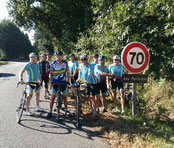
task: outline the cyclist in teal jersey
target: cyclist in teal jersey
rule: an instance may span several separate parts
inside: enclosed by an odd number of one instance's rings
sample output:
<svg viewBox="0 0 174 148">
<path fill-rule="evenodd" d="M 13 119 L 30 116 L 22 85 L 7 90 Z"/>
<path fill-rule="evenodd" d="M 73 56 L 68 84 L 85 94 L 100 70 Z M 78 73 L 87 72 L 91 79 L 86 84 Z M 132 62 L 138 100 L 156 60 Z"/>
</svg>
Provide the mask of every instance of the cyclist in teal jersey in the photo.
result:
<svg viewBox="0 0 174 148">
<path fill-rule="evenodd" d="M 93 62 L 91 64 L 94 71 L 94 69 L 95 65 L 98 64 L 98 54 L 93 54 Z"/>
<path fill-rule="evenodd" d="M 31 99 L 33 95 L 33 92 L 35 92 L 36 100 L 36 111 L 41 111 L 44 109 L 41 109 L 39 105 L 40 95 L 40 88 L 39 86 L 41 82 L 41 78 L 40 73 L 39 64 L 37 62 L 37 55 L 34 53 L 30 53 L 29 55 L 30 61 L 24 68 L 20 73 L 20 81 L 22 84 L 23 80 L 23 75 L 26 71 L 27 73 L 27 82 L 30 82 L 36 84 L 38 86 L 37 89 L 34 89 L 30 84 L 29 86 L 29 90 L 28 92 L 29 94 L 27 98 L 26 105 L 26 115 L 32 115 L 31 111 L 29 110 L 29 106 Z"/>
<path fill-rule="evenodd" d="M 68 63 L 70 73 L 71 79 L 71 85 L 74 86 L 75 86 L 76 81 L 78 78 L 78 71 L 79 65 L 77 61 L 75 61 L 75 55 L 74 54 L 70 54 L 69 56 L 70 60 Z M 74 96 L 75 92 L 75 87 L 71 87 L 73 88 L 71 89 Z"/>
<path fill-rule="evenodd" d="M 53 61 L 50 67 L 50 79 L 51 77 L 50 85 L 50 89 L 52 89 L 52 94 L 50 102 L 50 109 L 47 116 L 48 118 L 52 117 L 52 110 L 54 103 L 55 98 L 57 94 L 57 92 L 54 87 L 54 84 L 53 86 L 52 88 L 52 83 L 54 83 L 63 84 L 60 89 L 61 89 L 63 96 L 62 94 L 63 101 L 64 99 L 65 113 L 69 113 L 69 110 L 66 108 L 68 107 L 67 102 L 67 84 L 69 81 L 69 79 L 70 77 L 68 64 L 66 60 L 63 60 L 63 53 L 60 51 L 56 51 L 55 54 L 56 60 Z M 67 82 L 66 77 L 68 77 L 68 81 Z"/>
<path fill-rule="evenodd" d="M 115 76 L 112 76 L 111 82 L 111 86 L 113 97 L 114 104 L 115 106 L 113 110 L 114 111 L 116 111 L 118 109 L 117 106 L 117 97 L 116 90 L 118 87 L 119 93 L 120 91 L 121 99 L 122 113 L 125 113 L 124 92 L 124 86 L 122 80 L 121 81 L 123 73 L 126 73 L 126 71 L 124 67 L 120 62 L 120 57 L 117 55 L 116 54 L 113 58 L 113 65 L 112 63 L 109 67 L 109 72 Z M 110 81 L 109 78 L 108 81 Z M 109 85 L 109 82 L 108 83 Z"/>
<path fill-rule="evenodd" d="M 105 56 L 99 56 L 99 64 L 96 65 L 94 70 L 95 76 L 96 76 L 98 80 L 97 87 L 97 92 L 96 96 L 97 96 L 96 100 L 97 98 L 96 103 L 97 101 L 96 106 L 99 107 L 99 100 L 100 90 L 102 93 L 102 104 L 103 108 L 102 110 L 103 112 L 107 112 L 106 107 L 106 95 L 107 89 L 106 78 L 107 76 L 111 76 L 110 72 L 109 74 L 109 70 L 108 68 L 105 64 Z"/>
<path fill-rule="evenodd" d="M 52 60 L 52 54 L 53 53 L 49 52 L 47 54 L 47 60 L 49 63 L 51 65 L 53 61 Z M 47 91 L 49 95 L 51 95 L 49 91 Z M 51 81 L 50 78 L 49 76 L 49 81 Z M 49 85 L 49 83 L 47 84 Z M 50 86 L 48 86 L 48 87 L 49 87 Z"/>
<path fill-rule="evenodd" d="M 88 101 L 90 106 L 92 110 L 92 111 L 91 114 L 92 112 L 94 119 L 96 116 L 96 106 L 95 99 L 96 89 L 97 79 L 94 78 L 93 75 L 94 77 L 92 65 L 89 62 L 88 64 L 88 59 L 86 55 L 81 55 L 80 58 L 81 62 L 83 63 L 79 65 L 79 76 L 77 80 L 77 84 L 79 81 L 87 83 L 90 85 L 87 85 L 87 89 Z"/>
</svg>

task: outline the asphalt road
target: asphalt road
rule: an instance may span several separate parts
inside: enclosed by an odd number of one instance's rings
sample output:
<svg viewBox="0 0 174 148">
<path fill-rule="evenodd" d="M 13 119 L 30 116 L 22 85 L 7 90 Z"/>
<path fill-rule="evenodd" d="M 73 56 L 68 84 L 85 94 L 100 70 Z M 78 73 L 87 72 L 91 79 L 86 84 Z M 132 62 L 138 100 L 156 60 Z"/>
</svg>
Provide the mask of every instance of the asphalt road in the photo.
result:
<svg viewBox="0 0 174 148">
<path fill-rule="evenodd" d="M 35 100 L 33 96 L 30 107 L 32 112 L 34 113 L 34 116 L 30 117 L 24 115 L 22 118 L 21 124 L 16 124 L 16 111 L 22 91 L 25 86 L 19 86 L 19 88 L 16 88 L 16 84 L 18 80 L 18 73 L 26 63 L 22 62 L 13 62 L 6 65 L 1 65 L 0 68 L 0 148 L 48 148 L 46 147 L 53 148 L 108 148 L 109 146 L 103 139 L 99 137 L 98 133 L 87 123 L 83 121 L 81 129 L 76 129 L 75 126 L 74 117 L 67 117 L 62 114 L 62 119 L 60 123 L 57 123 L 56 116 L 48 120 L 46 117 L 48 111 L 49 101 L 43 99 L 43 90 L 40 92 L 42 93 L 41 98 L 40 106 L 45 110 L 41 113 L 35 112 Z"/>
</svg>

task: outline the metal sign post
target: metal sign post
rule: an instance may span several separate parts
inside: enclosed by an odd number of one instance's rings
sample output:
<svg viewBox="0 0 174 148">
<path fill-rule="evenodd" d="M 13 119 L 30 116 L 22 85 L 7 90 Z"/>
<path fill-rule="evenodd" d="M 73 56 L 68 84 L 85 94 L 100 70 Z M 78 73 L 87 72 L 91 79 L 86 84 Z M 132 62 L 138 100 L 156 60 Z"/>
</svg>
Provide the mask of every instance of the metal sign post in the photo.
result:
<svg viewBox="0 0 174 148">
<path fill-rule="evenodd" d="M 133 96 L 132 109 L 132 115 L 134 116 L 136 113 L 136 104 L 135 106 L 136 100 L 136 83 L 133 83 L 132 98 Z"/>
</svg>

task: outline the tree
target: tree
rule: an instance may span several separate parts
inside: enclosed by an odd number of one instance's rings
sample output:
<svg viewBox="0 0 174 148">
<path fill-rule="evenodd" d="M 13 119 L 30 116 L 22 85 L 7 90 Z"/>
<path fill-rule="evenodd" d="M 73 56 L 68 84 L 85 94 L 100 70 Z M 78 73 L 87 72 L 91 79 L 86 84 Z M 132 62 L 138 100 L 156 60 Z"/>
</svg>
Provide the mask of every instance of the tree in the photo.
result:
<svg viewBox="0 0 174 148">
<path fill-rule="evenodd" d="M 48 36 L 50 35 L 48 35 L 42 31 L 37 29 L 35 32 L 34 37 L 35 42 L 34 45 L 37 50 L 37 52 L 48 52 L 53 53 L 54 51 L 54 46 L 52 42 L 52 39 Z"/>
<path fill-rule="evenodd" d="M 91 9 L 90 10 L 91 5 L 90 1 L 78 0 L 42 0 L 44 1 L 36 0 L 22 0 L 24 1 L 16 0 L 9 0 L 8 7 L 9 5 L 9 11 L 14 20 L 14 21 L 18 26 L 23 27 L 27 29 L 32 28 L 41 30 L 45 33 L 51 38 L 54 45 L 57 50 L 57 48 L 62 49 L 66 52 L 64 53 L 68 53 L 71 51 L 72 47 L 70 47 L 76 43 L 76 42 L 80 32 L 82 32 L 88 28 L 92 22 Z"/>
<path fill-rule="evenodd" d="M 111 58 L 111 55 L 120 54 L 125 45 L 133 41 L 138 41 L 143 43 L 150 49 L 150 53 L 151 59 L 150 61 L 149 72 L 154 72 L 155 78 L 159 78 L 162 70 L 164 67 L 168 73 L 174 73 L 174 30 L 174 6 L 172 0 L 145 0 L 126 0 L 112 2 L 113 1 L 97 0 L 93 0 L 93 12 L 95 15 L 95 25 L 87 33 L 83 33 L 76 46 L 80 50 L 90 52 L 94 49 L 96 49 L 102 54 L 106 55 L 108 59 Z"/>
<path fill-rule="evenodd" d="M 32 53 L 32 46 L 27 34 L 25 34 L 15 25 L 11 22 L 8 20 L 2 20 L 4 21 L 0 22 L 0 49 L 2 54 L 1 55 L 1 59 L 6 59 L 10 60 L 17 59 L 24 59 L 28 58 L 28 55 L 31 51 Z"/>
</svg>

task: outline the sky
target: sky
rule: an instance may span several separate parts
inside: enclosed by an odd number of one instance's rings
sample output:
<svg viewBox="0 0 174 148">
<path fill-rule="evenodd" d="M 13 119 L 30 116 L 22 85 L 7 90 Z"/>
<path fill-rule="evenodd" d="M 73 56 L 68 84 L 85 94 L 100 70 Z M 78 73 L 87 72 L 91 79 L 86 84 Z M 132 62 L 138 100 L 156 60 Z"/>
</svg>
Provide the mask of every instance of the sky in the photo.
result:
<svg viewBox="0 0 174 148">
<path fill-rule="evenodd" d="M 6 8 L 8 0 L 0 0 L 0 21 L 2 21 L 4 19 L 10 19 L 7 8 Z M 32 44 L 33 44 L 34 40 L 33 41 L 34 35 L 34 30 L 29 31 L 31 32 L 27 31 L 23 31 L 25 30 L 22 28 L 20 29 L 25 33 L 27 33 Z"/>
</svg>

